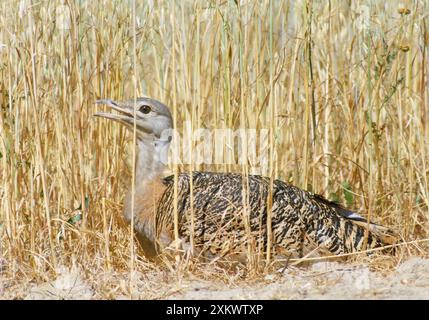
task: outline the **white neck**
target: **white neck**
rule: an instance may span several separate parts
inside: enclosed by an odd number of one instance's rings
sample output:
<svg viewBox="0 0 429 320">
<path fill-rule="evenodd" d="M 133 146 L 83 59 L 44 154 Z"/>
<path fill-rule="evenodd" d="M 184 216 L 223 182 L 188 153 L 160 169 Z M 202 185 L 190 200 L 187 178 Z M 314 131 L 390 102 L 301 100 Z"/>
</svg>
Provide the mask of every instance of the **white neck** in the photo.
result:
<svg viewBox="0 0 429 320">
<path fill-rule="evenodd" d="M 169 144 L 169 141 L 158 140 L 152 137 L 149 138 L 139 139 L 137 143 L 138 152 L 136 162 L 136 186 L 142 186 L 140 185 L 154 180 L 162 175 L 166 165 L 165 166 Z"/>
</svg>

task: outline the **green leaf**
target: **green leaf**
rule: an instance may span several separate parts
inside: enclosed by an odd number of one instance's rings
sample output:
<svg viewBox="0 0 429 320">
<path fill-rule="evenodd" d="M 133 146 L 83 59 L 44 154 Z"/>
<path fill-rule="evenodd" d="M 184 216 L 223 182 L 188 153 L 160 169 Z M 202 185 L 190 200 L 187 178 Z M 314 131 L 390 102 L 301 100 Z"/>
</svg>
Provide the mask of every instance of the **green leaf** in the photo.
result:
<svg viewBox="0 0 429 320">
<path fill-rule="evenodd" d="M 82 220 L 82 214 L 78 213 L 80 214 L 77 214 L 70 218 L 67 222 L 70 224 L 75 225 L 77 222 Z"/>
<path fill-rule="evenodd" d="M 418 205 L 422 203 L 422 200 L 419 194 L 416 195 L 415 204 Z"/>
<path fill-rule="evenodd" d="M 353 205 L 354 201 L 354 199 L 350 183 L 347 181 L 346 181 L 342 183 L 344 197 L 346 201 L 346 204 L 349 206 Z"/>
<path fill-rule="evenodd" d="M 88 209 L 89 207 L 89 197 L 87 196 L 85 196 L 85 209 Z"/>
</svg>

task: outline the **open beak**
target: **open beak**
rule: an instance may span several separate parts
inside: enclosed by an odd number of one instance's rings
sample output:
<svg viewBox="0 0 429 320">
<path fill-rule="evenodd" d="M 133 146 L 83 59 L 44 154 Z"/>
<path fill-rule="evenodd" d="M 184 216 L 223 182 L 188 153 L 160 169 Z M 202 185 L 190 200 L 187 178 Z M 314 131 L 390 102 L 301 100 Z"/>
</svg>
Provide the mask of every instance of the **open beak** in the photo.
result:
<svg viewBox="0 0 429 320">
<path fill-rule="evenodd" d="M 153 129 L 151 123 L 141 118 L 134 118 L 134 102 L 119 102 L 107 99 L 100 100 L 96 100 L 96 104 L 104 104 L 119 113 L 99 112 L 95 113 L 94 116 L 100 117 L 112 120 L 120 123 L 124 125 L 128 128 L 133 130 L 135 121 L 136 125 L 136 131 L 138 136 L 142 137 L 146 134 L 153 134 Z"/>
<path fill-rule="evenodd" d="M 93 115 L 96 116 L 105 118 L 119 122 L 127 126 L 132 126 L 134 117 L 133 113 L 133 109 L 126 105 L 122 103 L 107 99 L 96 100 L 96 104 L 104 104 L 108 106 L 114 110 L 118 111 L 119 114 L 110 113 L 106 112 L 98 112 Z"/>
<path fill-rule="evenodd" d="M 106 112 L 98 112 L 94 114 L 94 116 L 99 117 L 105 118 L 117 121 L 123 123 L 129 124 L 129 121 L 133 119 L 133 110 L 129 107 L 118 102 L 111 100 L 105 99 L 101 99 L 103 100 L 98 100 L 94 103 L 99 104 L 104 104 L 115 110 L 119 112 L 119 114 L 110 113 Z"/>
</svg>

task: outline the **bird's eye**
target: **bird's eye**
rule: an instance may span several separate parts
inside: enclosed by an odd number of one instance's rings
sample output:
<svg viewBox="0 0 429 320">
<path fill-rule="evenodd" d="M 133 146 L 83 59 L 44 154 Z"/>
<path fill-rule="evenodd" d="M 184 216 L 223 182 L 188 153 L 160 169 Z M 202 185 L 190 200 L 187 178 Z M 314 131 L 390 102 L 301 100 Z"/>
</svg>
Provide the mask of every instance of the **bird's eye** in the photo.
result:
<svg viewBox="0 0 429 320">
<path fill-rule="evenodd" d="M 151 107 L 147 105 L 144 105 L 140 107 L 139 110 L 141 112 L 145 114 L 149 114 L 147 113 L 151 112 Z"/>
</svg>

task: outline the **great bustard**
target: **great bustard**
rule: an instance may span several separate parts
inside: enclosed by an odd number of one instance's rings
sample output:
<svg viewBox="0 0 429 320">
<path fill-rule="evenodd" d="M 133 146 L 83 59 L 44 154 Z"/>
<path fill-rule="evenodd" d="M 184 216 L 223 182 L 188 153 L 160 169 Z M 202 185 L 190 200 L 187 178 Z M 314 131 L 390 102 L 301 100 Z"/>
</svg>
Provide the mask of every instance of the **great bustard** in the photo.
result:
<svg viewBox="0 0 429 320">
<path fill-rule="evenodd" d="M 263 252 L 267 249 L 267 219 L 268 197 L 272 195 L 271 208 L 272 252 L 283 254 L 301 254 L 314 246 L 332 254 L 348 253 L 383 246 L 389 238 L 384 236 L 388 229 L 368 222 L 357 214 L 327 200 L 320 196 L 303 190 L 279 180 L 275 179 L 270 193 L 270 178 L 250 174 L 247 181 L 241 175 L 232 173 L 193 172 L 192 176 L 188 173 L 178 174 L 177 197 L 178 228 L 180 239 L 189 244 L 191 235 L 194 248 L 200 252 L 219 255 L 246 253 L 249 238 L 253 239 L 253 244 Z M 97 104 L 104 104 L 117 111 L 117 114 L 99 112 L 95 115 L 119 122 L 133 130 L 135 113 L 137 148 L 134 211 L 134 228 L 146 255 L 153 257 L 174 241 L 174 176 L 162 177 L 165 167 L 161 158 L 171 141 L 161 134 L 172 127 L 172 118 L 168 107 L 156 100 L 149 98 L 139 98 L 131 101 L 120 102 L 109 100 L 98 100 Z M 242 193 L 244 180 L 248 183 L 249 201 L 248 228 L 245 227 Z M 131 221 L 131 192 L 129 192 L 124 207 L 124 215 L 127 221 Z M 193 204 L 191 204 L 191 178 L 192 184 Z"/>
</svg>

